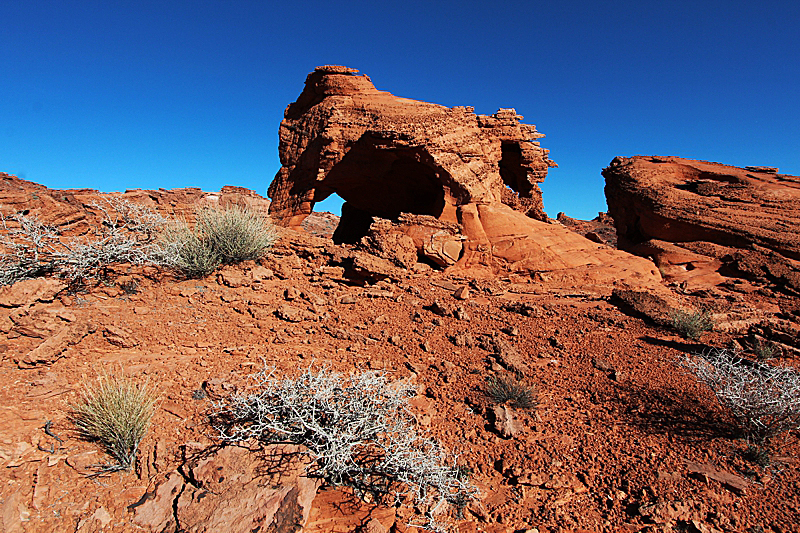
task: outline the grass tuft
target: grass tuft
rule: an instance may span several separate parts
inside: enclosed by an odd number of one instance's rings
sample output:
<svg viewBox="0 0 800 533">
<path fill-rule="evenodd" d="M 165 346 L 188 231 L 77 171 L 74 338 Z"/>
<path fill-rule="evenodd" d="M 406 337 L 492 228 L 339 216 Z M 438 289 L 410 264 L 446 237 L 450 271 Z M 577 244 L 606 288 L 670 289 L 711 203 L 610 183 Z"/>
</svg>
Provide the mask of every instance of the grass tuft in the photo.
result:
<svg viewBox="0 0 800 533">
<path fill-rule="evenodd" d="M 514 407 L 525 409 L 537 406 L 537 396 L 534 388 L 525 383 L 519 376 L 509 377 L 502 377 L 488 376 L 485 394 L 497 404 L 504 404 L 508 403 Z"/>
<path fill-rule="evenodd" d="M 157 396 L 149 383 L 139 384 L 127 377 L 117 377 L 103 372 L 97 383 L 85 387 L 79 400 L 69 406 L 69 418 L 74 424 L 82 437 L 99 443 L 116 463 L 103 469 L 107 471 L 130 469 L 135 460 L 139 444 L 147 432 L 158 402 Z"/>
<path fill-rule="evenodd" d="M 698 340 L 704 332 L 713 330 L 714 325 L 710 310 L 703 310 L 692 313 L 680 310 L 671 313 L 673 328 L 683 337 L 690 340 Z"/>
<path fill-rule="evenodd" d="M 205 208 L 199 211 L 197 217 L 197 226 L 199 230 L 208 240 L 210 246 L 219 256 L 223 263 L 229 264 L 258 259 L 265 255 L 266 251 L 276 242 L 277 236 L 274 226 L 252 210 L 233 205 L 222 209 Z"/>
<path fill-rule="evenodd" d="M 162 235 L 163 263 L 175 270 L 185 277 L 191 279 L 204 277 L 214 272 L 221 265 L 222 260 L 218 253 L 211 247 L 207 239 L 195 229 L 191 228 L 186 222 L 176 221 L 165 228 Z"/>
<path fill-rule="evenodd" d="M 187 278 L 201 278 L 213 273 L 221 264 L 232 264 L 262 258 L 277 239 L 277 233 L 273 225 L 258 214 L 248 209 L 237 206 L 230 206 L 225 208 L 203 208 L 197 212 L 195 227 L 190 227 L 185 221 L 178 221 L 166 227 L 162 234 L 161 246 L 162 254 L 162 264 L 169 266 Z"/>
</svg>

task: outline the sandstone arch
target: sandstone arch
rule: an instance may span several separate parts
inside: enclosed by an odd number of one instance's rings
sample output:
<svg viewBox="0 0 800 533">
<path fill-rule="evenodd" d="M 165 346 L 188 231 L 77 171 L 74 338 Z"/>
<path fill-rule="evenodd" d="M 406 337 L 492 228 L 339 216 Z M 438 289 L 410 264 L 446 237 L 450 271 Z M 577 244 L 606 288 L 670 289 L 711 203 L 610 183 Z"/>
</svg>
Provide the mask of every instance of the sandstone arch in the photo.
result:
<svg viewBox="0 0 800 533">
<path fill-rule="evenodd" d="M 279 130 L 281 167 L 269 188 L 271 217 L 279 224 L 297 229 L 316 203 L 335 193 L 345 200 L 340 223 L 333 238 L 339 242 L 355 242 L 365 235 L 374 217 L 395 220 L 398 227 L 382 224 L 383 230 L 407 234 L 420 254 L 435 244 L 439 252 L 438 265 L 471 272 L 475 275 L 492 275 L 501 270 L 524 272 L 549 280 L 611 284 L 628 279 L 655 281 L 660 277 L 651 262 L 598 245 L 558 225 L 546 223 L 539 186 L 550 167 L 556 166 L 538 140 L 543 137 L 533 125 L 523 124 L 514 109 L 502 109 L 491 115 L 477 115 L 472 107 L 449 107 L 397 97 L 376 89 L 368 77 L 344 66 L 323 66 L 310 73 L 297 101 L 288 106 Z"/>
</svg>

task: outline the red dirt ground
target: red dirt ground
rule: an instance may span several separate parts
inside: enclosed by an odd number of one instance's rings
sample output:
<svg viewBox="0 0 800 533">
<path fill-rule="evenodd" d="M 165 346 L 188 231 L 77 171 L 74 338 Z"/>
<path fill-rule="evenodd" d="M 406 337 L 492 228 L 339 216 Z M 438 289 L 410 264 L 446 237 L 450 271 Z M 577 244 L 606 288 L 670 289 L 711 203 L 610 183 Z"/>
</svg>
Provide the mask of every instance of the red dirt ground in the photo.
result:
<svg viewBox="0 0 800 533">
<path fill-rule="evenodd" d="M 310 365 L 327 365 L 345 372 L 378 368 L 398 379 L 412 379 L 420 395 L 412 402 L 421 425 L 462 458 L 482 492 L 481 502 L 470 504 L 458 529 L 463 532 L 672 531 L 799 532 L 800 473 L 798 433 L 783 436 L 769 466 L 759 466 L 742 459 L 743 442 L 730 437 L 731 422 L 712 394 L 674 364 L 686 354 L 728 344 L 732 338 L 723 333 L 707 333 L 700 343 L 686 342 L 669 331 L 624 314 L 604 299 L 579 293 L 550 294 L 531 283 L 465 280 L 427 273 L 360 287 L 281 244 L 263 262 L 277 277 L 250 283 L 248 273 L 255 263 L 239 265 L 202 280 L 179 281 L 149 269 L 132 270 L 110 285 L 0 310 L 0 424 L 0 503 L 3 531 L 142 531 L 131 520 L 130 506 L 180 464 L 185 448 L 211 445 L 214 441 L 206 416 L 212 399 L 223 397 L 265 363 L 291 374 Z M 162 394 L 162 402 L 142 447 L 138 470 L 91 478 L 87 467 L 105 460 L 98 446 L 78 439 L 66 417 L 68 402 L 103 369 L 148 378 Z M 492 405 L 484 393 L 488 376 L 506 376 L 518 371 L 538 392 L 538 407 L 514 411 L 522 429 L 513 439 L 499 437 L 489 417 Z M 91 332 L 51 364 L 20 369 L 19 358 L 40 341 L 36 332 L 17 327 L 27 315 L 40 328 L 87 321 Z M 315 501 L 306 531 L 363 531 L 366 504 L 356 511 L 340 505 L 342 493 L 325 488 Z M 378 509 L 372 513 L 385 527 L 404 532 L 412 510 Z M 430 311 L 433 301 L 464 308 L 462 320 Z M 301 322 L 280 319 L 274 311 L 285 304 L 300 311 Z M 469 299 L 456 300 L 453 291 L 468 285 Z M 507 309 L 511 302 L 524 302 L 525 315 Z M 505 346 L 496 356 L 488 340 Z M 46 421 L 62 443 L 44 432 Z M 119 287 L 120 281 L 131 281 L 128 294 Z"/>
</svg>

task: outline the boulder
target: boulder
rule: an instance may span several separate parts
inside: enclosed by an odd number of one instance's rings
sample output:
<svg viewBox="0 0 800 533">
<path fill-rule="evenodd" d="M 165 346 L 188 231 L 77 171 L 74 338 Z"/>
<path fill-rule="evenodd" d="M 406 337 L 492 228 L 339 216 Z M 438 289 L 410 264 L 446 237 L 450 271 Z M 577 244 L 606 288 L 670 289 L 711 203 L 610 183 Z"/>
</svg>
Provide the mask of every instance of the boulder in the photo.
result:
<svg viewBox="0 0 800 533">
<path fill-rule="evenodd" d="M 38 278 L 20 281 L 12 285 L 0 287 L 0 307 L 14 308 L 29 305 L 39 301 L 48 302 L 52 301 L 58 294 L 66 288 L 66 284 L 56 279 L 42 278 Z"/>
<path fill-rule="evenodd" d="M 714 284 L 724 281 L 723 275 L 733 275 L 770 281 L 794 293 L 800 292 L 800 177 L 779 174 L 771 167 L 739 167 L 673 157 L 654 157 L 637 156 L 628 158 L 618 157 L 603 171 L 609 214 L 614 219 L 620 248 L 644 256 L 652 257 L 669 279 Z"/>
<path fill-rule="evenodd" d="M 320 481 L 304 476 L 304 470 L 309 460 L 297 445 L 271 445 L 257 452 L 242 447 L 228 446 L 190 461 L 181 468 L 188 474 L 186 479 L 177 471 L 168 474 L 165 480 L 128 508 L 134 512 L 134 524 L 155 533 L 185 531 L 204 533 L 223 531 L 234 533 L 248 533 L 255 531 L 293 532 L 300 530 L 307 520 Z"/>
</svg>

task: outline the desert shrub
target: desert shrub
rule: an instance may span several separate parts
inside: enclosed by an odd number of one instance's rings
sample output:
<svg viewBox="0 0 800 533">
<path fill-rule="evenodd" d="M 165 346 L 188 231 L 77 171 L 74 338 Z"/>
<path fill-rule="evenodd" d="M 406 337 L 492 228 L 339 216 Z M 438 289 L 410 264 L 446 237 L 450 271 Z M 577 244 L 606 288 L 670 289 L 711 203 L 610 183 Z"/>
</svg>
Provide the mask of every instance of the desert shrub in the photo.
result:
<svg viewBox="0 0 800 533">
<path fill-rule="evenodd" d="M 712 390 L 721 404 L 729 410 L 747 438 L 757 443 L 762 443 L 783 432 L 800 428 L 800 373 L 788 367 L 748 361 L 727 350 L 719 349 L 701 355 L 687 356 L 681 364 Z"/>
<path fill-rule="evenodd" d="M 699 339 L 702 333 L 713 330 L 714 323 L 709 310 L 703 310 L 692 313 L 680 310 L 672 312 L 671 316 L 673 328 L 683 337 L 687 339 L 694 340 Z"/>
<path fill-rule="evenodd" d="M 774 358 L 776 354 L 776 347 L 774 343 L 760 339 L 757 339 L 751 343 L 751 350 L 758 359 L 762 361 Z"/>
<path fill-rule="evenodd" d="M 56 274 L 72 284 L 80 283 L 88 279 L 103 277 L 112 265 L 120 263 L 144 264 L 157 263 L 156 237 L 166 220 L 146 206 L 137 205 L 117 197 L 107 197 L 104 203 L 91 205 L 102 215 L 101 224 L 93 229 L 91 234 L 79 237 L 62 237 L 56 228 L 42 223 L 35 218 L 20 214 L 0 217 L 2 228 L 0 235 L 0 284 L 7 285 L 23 280 L 49 274 Z"/>
<path fill-rule="evenodd" d="M 415 420 L 408 409 L 407 400 L 416 392 L 404 383 L 390 382 L 383 373 L 369 371 L 346 377 L 323 368 L 317 372 L 309 368 L 300 376 L 281 379 L 272 371 L 265 370 L 255 375 L 253 387 L 247 392 L 235 394 L 226 401 L 216 405 L 212 421 L 223 441 L 236 442 L 253 439 L 266 443 L 293 443 L 305 446 L 311 461 L 307 473 L 321 478 L 332 484 L 350 486 L 378 503 L 398 503 L 408 494 L 416 507 L 425 510 L 428 522 L 422 527 L 434 530 L 445 530 L 442 514 L 448 504 L 459 511 L 477 492 L 457 464 L 456 457 L 446 452 L 438 442 L 419 433 Z"/>
<path fill-rule="evenodd" d="M 206 208 L 197 212 L 197 232 L 204 235 L 211 247 L 220 257 L 224 263 L 233 263 L 261 258 L 274 243 L 278 237 L 273 225 L 252 210 L 233 205 L 222 209 Z"/>
<path fill-rule="evenodd" d="M 182 221 L 177 221 L 166 226 L 160 240 L 160 264 L 171 268 L 187 278 L 198 278 L 206 276 L 211 273 L 224 263 L 229 264 L 262 257 L 277 239 L 277 233 L 273 225 L 251 210 L 236 206 L 230 206 L 226 208 L 203 208 L 196 213 L 196 222 L 193 227 Z"/>
<path fill-rule="evenodd" d="M 186 278 L 200 278 L 209 275 L 221 265 L 222 259 L 204 235 L 191 227 L 184 221 L 176 221 L 166 226 L 161 236 L 159 255 L 159 263 L 176 271 Z"/>
<path fill-rule="evenodd" d="M 37 277 L 54 272 L 58 267 L 54 254 L 60 249 L 58 233 L 55 229 L 39 222 L 36 218 L 17 214 L 10 216 L 0 215 L 0 221 L 3 231 L 0 237 L 0 285 L 10 285 L 18 281 Z"/>
<path fill-rule="evenodd" d="M 740 455 L 743 459 L 762 467 L 766 467 L 770 465 L 771 461 L 770 451 L 768 447 L 758 445 L 750 442 L 745 448 L 740 451 Z"/>
<path fill-rule="evenodd" d="M 158 399 L 150 383 L 138 384 L 129 378 L 113 376 L 107 373 L 101 375 L 97 383 L 84 388 L 79 400 L 69 405 L 69 418 L 75 425 L 80 435 L 85 438 L 100 443 L 116 464 L 102 468 L 106 471 L 121 469 L 129 470 L 135 460 L 139 444 L 145 435 L 155 411 Z"/>
<path fill-rule="evenodd" d="M 518 375 L 505 377 L 489 376 L 487 379 L 485 393 L 494 402 L 500 404 L 508 403 L 517 408 L 531 408 L 537 405 L 537 396 L 534 388 L 524 382 L 524 380 Z"/>
</svg>

